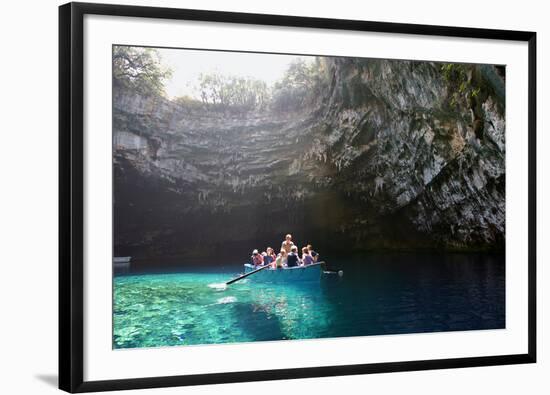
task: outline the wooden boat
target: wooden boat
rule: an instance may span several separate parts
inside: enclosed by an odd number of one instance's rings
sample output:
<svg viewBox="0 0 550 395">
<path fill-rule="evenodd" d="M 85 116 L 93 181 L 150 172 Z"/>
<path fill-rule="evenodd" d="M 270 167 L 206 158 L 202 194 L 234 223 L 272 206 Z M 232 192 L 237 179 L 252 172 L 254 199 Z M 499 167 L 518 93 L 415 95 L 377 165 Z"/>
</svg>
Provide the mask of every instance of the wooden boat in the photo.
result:
<svg viewBox="0 0 550 395">
<path fill-rule="evenodd" d="M 322 265 L 323 267 L 324 262 L 318 262 L 309 265 L 275 269 L 271 268 L 267 268 L 247 277 L 250 281 L 268 283 L 298 283 L 319 281 L 323 272 Z M 253 271 L 259 268 L 247 263 L 244 265 L 245 269 L 245 274 Z"/>
<path fill-rule="evenodd" d="M 131 256 L 126 256 L 128 257 L 114 257 L 113 260 L 113 266 L 115 273 L 126 273 L 129 271 L 131 262 Z"/>
<path fill-rule="evenodd" d="M 115 257 L 114 256 L 113 261 L 115 264 L 120 263 L 118 264 L 126 263 L 130 263 L 131 259 L 131 256 L 127 256 L 125 257 Z"/>
</svg>

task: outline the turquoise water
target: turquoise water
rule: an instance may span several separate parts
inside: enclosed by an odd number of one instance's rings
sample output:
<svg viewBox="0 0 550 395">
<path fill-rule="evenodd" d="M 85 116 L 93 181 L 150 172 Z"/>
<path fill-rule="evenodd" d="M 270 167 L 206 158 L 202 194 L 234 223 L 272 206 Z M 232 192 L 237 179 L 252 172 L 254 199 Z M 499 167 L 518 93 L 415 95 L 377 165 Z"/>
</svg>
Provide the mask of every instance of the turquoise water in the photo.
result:
<svg viewBox="0 0 550 395">
<path fill-rule="evenodd" d="M 177 274 L 124 276 L 115 278 L 114 341 L 116 348 L 164 346 L 255 341 L 264 340 L 317 338 L 322 336 L 322 329 L 330 326 L 328 310 L 320 307 L 323 303 L 323 296 L 319 284 L 294 286 L 290 285 L 255 284 L 246 279 L 225 288 L 224 282 L 232 277 L 227 274 L 181 273 Z"/>
<path fill-rule="evenodd" d="M 262 284 L 247 280 L 225 287 L 224 282 L 233 277 L 240 268 L 236 268 L 233 272 L 153 274 L 137 274 L 114 277 L 114 309 L 113 348 L 150 347 L 315 338 L 479 329 L 504 328 L 504 269 L 503 258 L 487 256 L 415 257 L 398 255 L 375 257 L 368 261 L 354 261 L 337 265 L 344 270 L 344 276 L 327 275 L 317 284 Z"/>
</svg>

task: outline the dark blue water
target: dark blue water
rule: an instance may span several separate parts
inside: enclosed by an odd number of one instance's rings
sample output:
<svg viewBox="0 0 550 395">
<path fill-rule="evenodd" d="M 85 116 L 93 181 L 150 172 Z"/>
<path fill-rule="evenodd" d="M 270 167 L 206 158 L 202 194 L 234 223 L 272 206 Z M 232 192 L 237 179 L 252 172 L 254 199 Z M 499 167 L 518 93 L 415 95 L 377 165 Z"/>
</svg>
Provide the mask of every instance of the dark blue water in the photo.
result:
<svg viewBox="0 0 550 395">
<path fill-rule="evenodd" d="M 332 268 L 343 270 L 344 276 L 326 275 L 319 284 L 259 284 L 246 280 L 224 288 L 221 284 L 240 271 L 241 266 L 222 271 L 212 268 L 191 272 L 164 274 L 139 274 L 115 277 L 113 342 L 115 348 L 144 347 L 337 337 L 446 331 L 496 329 L 505 327 L 505 274 L 504 255 L 484 254 L 392 254 L 376 253 L 341 262 L 332 258 L 329 263 Z"/>
</svg>

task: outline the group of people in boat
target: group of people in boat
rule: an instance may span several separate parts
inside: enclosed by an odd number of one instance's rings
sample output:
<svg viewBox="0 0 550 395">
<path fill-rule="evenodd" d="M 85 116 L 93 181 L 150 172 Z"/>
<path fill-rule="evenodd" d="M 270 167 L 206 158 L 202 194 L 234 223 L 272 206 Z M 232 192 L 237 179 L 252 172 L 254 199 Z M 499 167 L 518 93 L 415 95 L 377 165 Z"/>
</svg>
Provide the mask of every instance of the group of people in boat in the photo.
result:
<svg viewBox="0 0 550 395">
<path fill-rule="evenodd" d="M 310 265 L 318 261 L 319 255 L 309 243 L 307 246 L 302 247 L 301 252 L 302 252 L 301 257 L 298 253 L 298 248 L 292 240 L 292 234 L 287 234 L 281 245 L 280 251 L 277 255 L 272 247 L 267 247 L 265 251 L 260 253 L 257 249 L 252 250 L 251 263 L 256 267 L 271 265 L 273 269 Z"/>
</svg>

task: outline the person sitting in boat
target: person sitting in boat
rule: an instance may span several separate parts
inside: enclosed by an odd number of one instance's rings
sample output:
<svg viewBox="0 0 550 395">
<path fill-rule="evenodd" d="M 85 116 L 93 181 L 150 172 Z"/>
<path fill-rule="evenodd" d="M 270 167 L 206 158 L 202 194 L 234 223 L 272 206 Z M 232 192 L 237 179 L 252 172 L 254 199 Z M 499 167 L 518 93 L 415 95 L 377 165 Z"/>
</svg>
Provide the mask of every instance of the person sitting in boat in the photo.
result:
<svg viewBox="0 0 550 395">
<path fill-rule="evenodd" d="M 255 267 L 263 265 L 263 258 L 261 254 L 259 253 L 257 249 L 256 249 L 254 250 L 253 250 L 251 258 L 252 259 L 252 263 Z"/>
<path fill-rule="evenodd" d="M 285 267 L 287 264 L 287 255 L 286 250 L 282 248 L 275 261 L 275 264 L 277 269 L 281 268 L 281 269 Z"/>
<path fill-rule="evenodd" d="M 313 249 L 311 244 L 308 244 L 307 247 L 311 256 L 312 256 L 314 262 L 317 262 L 319 257 L 319 254 L 315 251 Z"/>
<path fill-rule="evenodd" d="M 276 257 L 273 248 L 269 247 L 267 247 L 265 255 L 262 253 L 263 258 L 264 262 L 264 265 L 271 264 L 275 261 Z"/>
<path fill-rule="evenodd" d="M 291 251 L 292 246 L 294 246 L 294 244 L 292 241 L 292 236 L 291 234 L 287 234 L 285 237 L 285 239 L 282 243 L 281 247 L 283 250 L 283 247 L 288 255 Z"/>
<path fill-rule="evenodd" d="M 302 250 L 302 264 L 305 266 L 314 263 L 314 260 L 308 248 L 309 247 L 303 247 Z"/>
<path fill-rule="evenodd" d="M 288 255 L 286 252 L 287 251 L 283 248 L 281 248 L 281 252 L 277 255 L 277 259 L 275 259 L 275 265 L 277 268 L 278 269 L 284 269 L 286 266 L 286 259 Z"/>
<path fill-rule="evenodd" d="M 287 267 L 295 267 L 302 263 L 301 262 L 301 261 L 298 254 L 298 250 L 296 246 L 294 244 L 291 248 L 291 252 L 288 254 L 287 259 Z"/>
<path fill-rule="evenodd" d="M 271 263 L 271 256 L 268 255 L 266 251 L 264 251 L 261 253 L 263 260 L 263 265 L 270 265 Z"/>
</svg>

